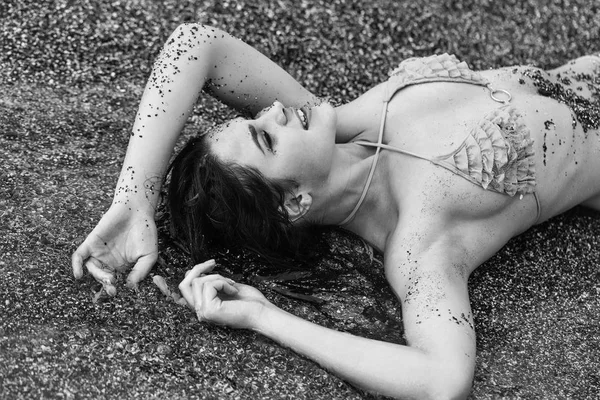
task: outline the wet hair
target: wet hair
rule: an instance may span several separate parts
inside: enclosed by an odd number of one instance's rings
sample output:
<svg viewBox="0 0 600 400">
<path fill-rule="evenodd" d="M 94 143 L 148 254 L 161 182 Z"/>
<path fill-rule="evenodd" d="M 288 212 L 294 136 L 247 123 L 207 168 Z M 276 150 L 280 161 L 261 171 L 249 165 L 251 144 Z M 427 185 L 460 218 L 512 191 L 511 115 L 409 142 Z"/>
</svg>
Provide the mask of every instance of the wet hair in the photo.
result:
<svg viewBox="0 0 600 400">
<path fill-rule="evenodd" d="M 224 162 L 211 153 L 206 134 L 190 140 L 176 157 L 170 166 L 171 174 L 167 200 L 167 204 L 171 217 L 172 234 L 189 246 L 193 262 L 201 261 L 205 256 L 204 252 L 206 244 L 214 243 L 226 246 L 242 246 L 273 261 L 298 254 L 304 229 L 292 224 L 284 206 L 286 192 L 296 185 L 293 181 L 275 181 L 268 179 L 256 169 L 230 162 Z"/>
</svg>

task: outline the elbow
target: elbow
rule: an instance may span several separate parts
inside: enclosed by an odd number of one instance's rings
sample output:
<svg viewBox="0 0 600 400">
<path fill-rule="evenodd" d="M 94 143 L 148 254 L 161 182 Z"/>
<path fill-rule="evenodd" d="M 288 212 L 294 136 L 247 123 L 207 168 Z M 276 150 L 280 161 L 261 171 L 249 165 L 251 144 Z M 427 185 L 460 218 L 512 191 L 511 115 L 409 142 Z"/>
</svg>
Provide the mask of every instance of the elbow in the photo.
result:
<svg viewBox="0 0 600 400">
<path fill-rule="evenodd" d="M 379 394 L 383 394 L 392 398 L 401 399 L 450 400 L 460 400 L 467 399 L 471 393 L 473 378 L 473 373 L 468 371 L 460 370 L 452 370 L 448 367 L 444 368 L 432 368 L 422 375 L 413 377 L 414 379 L 410 379 L 408 384 L 404 375 L 396 377 L 396 382 L 405 382 L 398 386 L 385 388 L 379 387 L 364 388 Z"/>
<path fill-rule="evenodd" d="M 227 33 L 218 28 L 212 26 L 191 22 L 186 22 L 178 25 L 171 35 L 171 39 L 177 40 L 182 38 L 199 37 L 205 36 L 208 38 L 220 38 Z"/>
<path fill-rule="evenodd" d="M 449 368 L 445 368 L 437 371 L 437 374 L 431 376 L 426 385 L 426 393 L 425 398 L 433 400 L 459 400 L 466 399 L 471 392 L 473 379 L 473 373 L 460 370 L 452 370 Z"/>
<path fill-rule="evenodd" d="M 163 51 L 171 52 L 177 56 L 174 60 L 180 60 L 179 65 L 182 63 L 189 63 L 198 60 L 205 68 L 195 69 L 195 71 L 203 71 L 209 63 L 214 61 L 215 53 L 223 47 L 223 38 L 227 35 L 224 31 L 213 27 L 196 23 L 183 23 L 178 26 L 170 36 L 165 45 Z"/>
<path fill-rule="evenodd" d="M 203 61 L 212 60 L 220 52 L 224 50 L 228 50 L 228 44 L 231 36 L 226 32 L 220 29 L 211 26 L 194 23 L 183 23 L 176 28 L 167 40 L 166 47 L 171 48 L 178 53 L 186 51 L 190 51 L 195 58 Z"/>
<path fill-rule="evenodd" d="M 211 28 L 212 27 L 202 25 L 197 23 L 183 23 L 178 25 L 170 36 L 168 43 L 174 41 L 179 41 L 184 38 L 188 38 L 192 35 L 197 32 L 201 32 Z"/>
</svg>

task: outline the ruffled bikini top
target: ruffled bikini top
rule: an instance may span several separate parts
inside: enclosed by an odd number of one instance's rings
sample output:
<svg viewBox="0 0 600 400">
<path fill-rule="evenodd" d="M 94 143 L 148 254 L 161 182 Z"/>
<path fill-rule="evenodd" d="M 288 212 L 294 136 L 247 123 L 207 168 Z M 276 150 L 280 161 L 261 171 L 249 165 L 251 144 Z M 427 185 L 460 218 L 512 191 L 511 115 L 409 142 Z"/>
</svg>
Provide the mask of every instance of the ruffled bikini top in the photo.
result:
<svg viewBox="0 0 600 400">
<path fill-rule="evenodd" d="M 470 69 L 465 62 L 461 62 L 453 55 L 443 54 L 420 58 L 412 58 L 402 61 L 397 68 L 391 72 L 384 92 L 382 116 L 377 143 L 362 141 L 352 142 L 364 146 L 375 147 L 376 151 L 363 192 L 352 212 L 340 225 L 350 222 L 360 207 L 366 195 L 373 176 L 381 148 L 429 161 L 458 175 L 485 189 L 512 196 L 518 195 L 522 199 L 525 194 L 533 194 L 537 207 L 537 223 L 541 214 L 541 206 L 535 190 L 536 180 L 533 143 L 528 129 L 516 108 L 510 105 L 511 95 L 506 90 L 493 88 L 489 82 L 480 74 Z M 389 102 L 397 92 L 409 86 L 431 82 L 449 82 L 473 84 L 488 88 L 491 98 L 503 105 L 486 115 L 470 129 L 463 142 L 454 150 L 447 154 L 436 156 L 425 156 L 383 143 L 383 135 Z"/>
</svg>

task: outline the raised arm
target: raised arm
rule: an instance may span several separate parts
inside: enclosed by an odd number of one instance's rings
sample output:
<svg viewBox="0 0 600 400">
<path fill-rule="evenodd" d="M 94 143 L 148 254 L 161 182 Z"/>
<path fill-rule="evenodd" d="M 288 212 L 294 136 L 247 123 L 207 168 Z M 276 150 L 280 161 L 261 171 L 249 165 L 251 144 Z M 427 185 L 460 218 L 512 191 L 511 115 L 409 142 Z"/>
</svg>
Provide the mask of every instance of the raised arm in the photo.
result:
<svg viewBox="0 0 600 400">
<path fill-rule="evenodd" d="M 211 269 L 200 265 L 188 275 L 179 287 L 187 301 L 194 305 L 199 319 L 241 328 L 252 329 L 308 357 L 342 378 L 369 391 L 403 399 L 466 398 L 470 392 L 475 360 L 475 336 L 468 297 L 466 277 L 459 263 L 448 263 L 459 252 L 449 253 L 439 247 L 415 257 L 407 257 L 399 249 L 386 258 L 386 273 L 389 281 L 402 303 L 403 319 L 408 346 L 369 339 L 321 327 L 283 311 L 267 301 L 254 289 L 214 275 L 199 276 Z"/>
<path fill-rule="evenodd" d="M 317 104 L 319 100 L 280 67 L 254 48 L 216 28 L 195 24 L 185 24 L 178 27 L 168 40 L 157 60 L 145 89 L 134 124 L 115 199 L 122 195 L 126 197 L 137 197 L 126 190 L 132 186 L 130 180 L 142 185 L 148 178 L 162 180 L 175 143 L 202 89 L 207 88 L 211 95 L 240 111 L 249 111 L 252 115 L 277 100 L 287 105 Z M 158 190 L 154 190 L 146 196 L 137 200 L 149 202 L 153 208 L 157 203 Z"/>
<path fill-rule="evenodd" d="M 297 106 L 317 103 L 318 99 L 305 89 L 280 67 L 252 47 L 218 29 L 194 24 L 187 24 L 179 26 L 168 40 L 155 64 L 145 89 L 133 127 L 126 155 L 118 181 L 112 205 L 95 228 L 73 254 L 72 265 L 75 277 L 81 278 L 84 264 L 93 276 L 102 283 L 109 294 L 116 294 L 114 270 L 125 272 L 135 263 L 128 279 L 128 284 L 135 285 L 147 275 L 158 257 L 157 238 L 154 215 L 163 178 L 176 141 L 202 89 L 207 88 L 213 96 L 239 110 L 255 113 L 277 99 L 286 104 Z"/>
</svg>

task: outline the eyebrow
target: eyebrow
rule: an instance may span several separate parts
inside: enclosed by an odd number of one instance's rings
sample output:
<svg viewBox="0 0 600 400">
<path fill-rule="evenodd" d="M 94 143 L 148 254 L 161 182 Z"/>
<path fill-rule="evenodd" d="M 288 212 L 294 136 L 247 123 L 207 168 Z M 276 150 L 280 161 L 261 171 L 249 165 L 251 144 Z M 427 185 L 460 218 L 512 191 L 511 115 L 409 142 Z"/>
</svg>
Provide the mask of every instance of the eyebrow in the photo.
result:
<svg viewBox="0 0 600 400">
<path fill-rule="evenodd" d="M 252 139 L 261 152 L 264 154 L 264 151 L 260 145 L 257 138 L 257 132 L 255 128 L 251 125 L 249 125 L 249 129 Z"/>
</svg>

